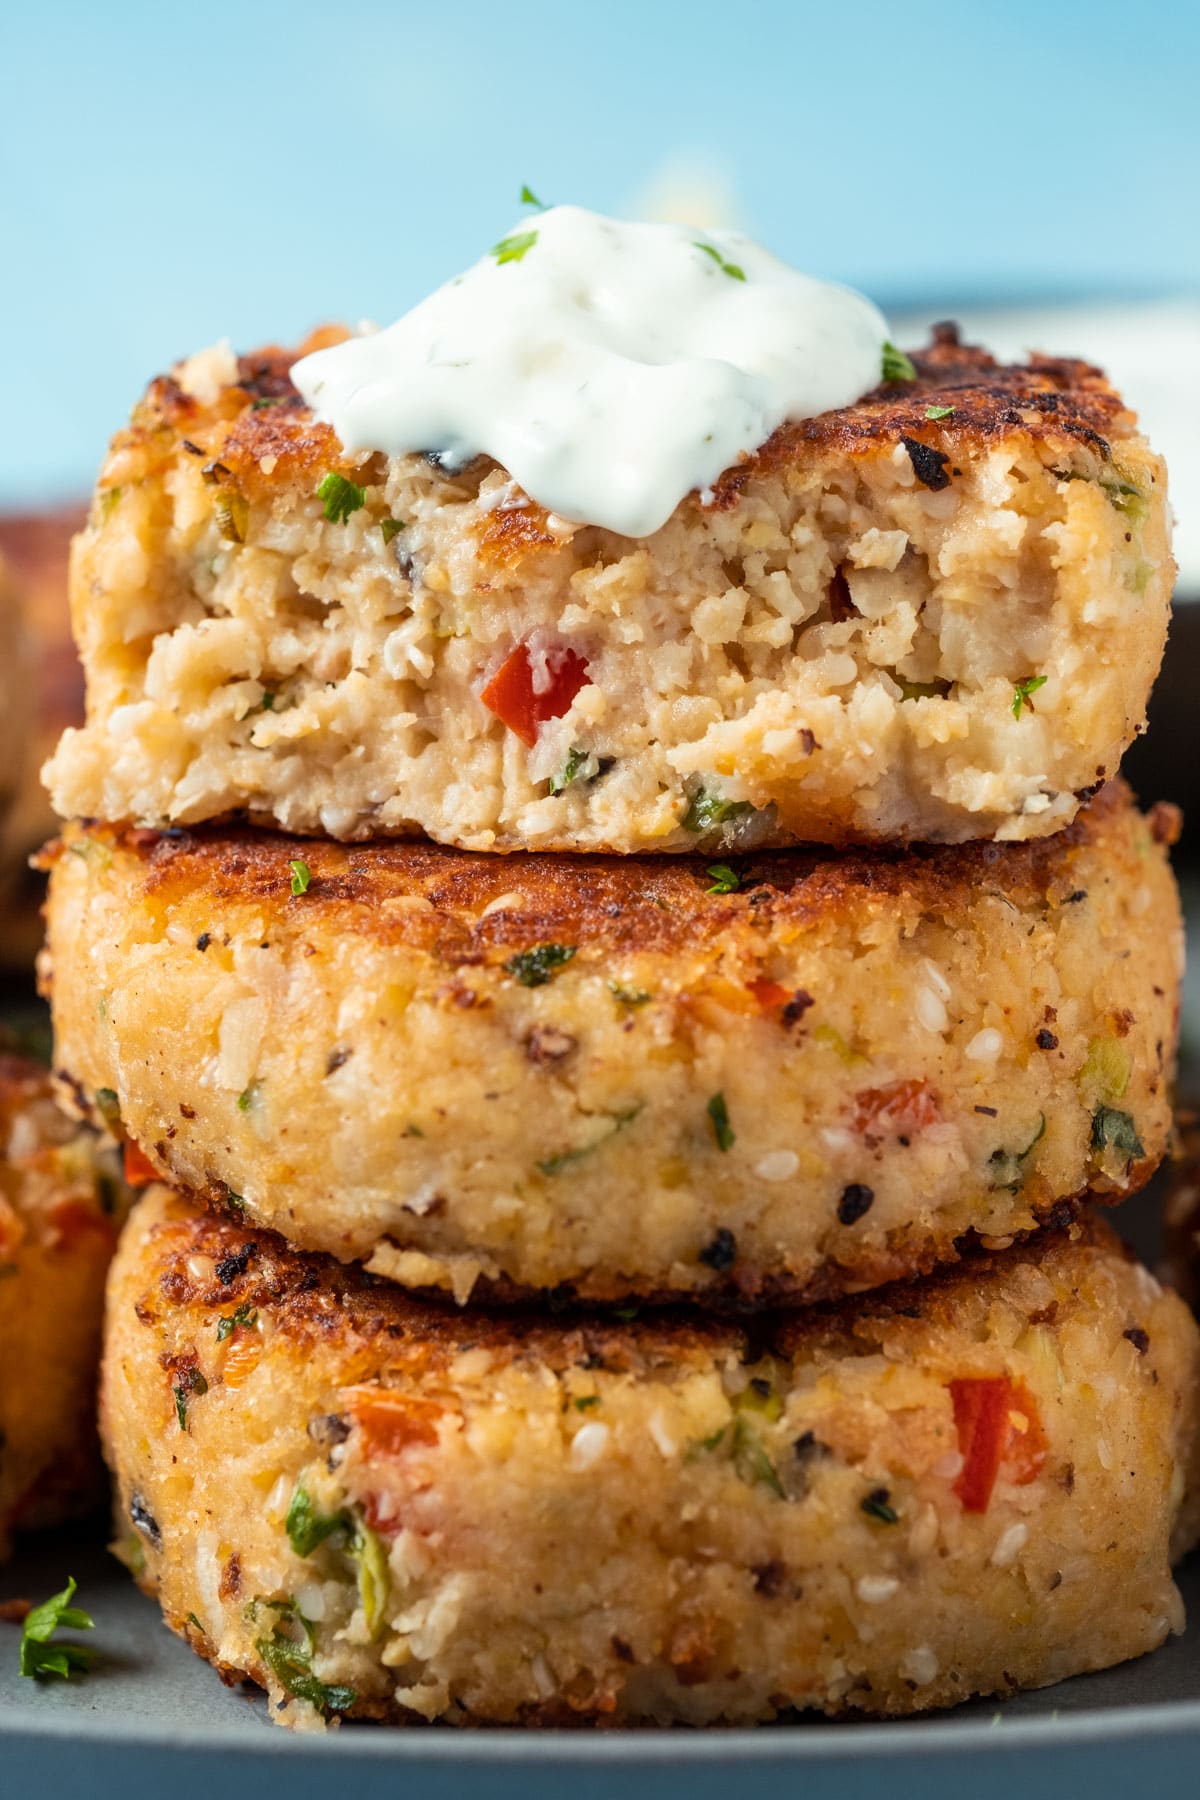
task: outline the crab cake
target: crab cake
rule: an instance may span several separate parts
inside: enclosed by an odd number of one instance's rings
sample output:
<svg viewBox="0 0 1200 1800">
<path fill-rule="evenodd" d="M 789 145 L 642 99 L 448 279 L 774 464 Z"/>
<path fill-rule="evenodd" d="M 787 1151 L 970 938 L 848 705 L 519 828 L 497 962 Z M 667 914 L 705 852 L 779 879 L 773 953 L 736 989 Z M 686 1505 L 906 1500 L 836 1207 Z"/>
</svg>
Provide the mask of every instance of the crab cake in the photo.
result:
<svg viewBox="0 0 1200 1800">
<path fill-rule="evenodd" d="M 0 1048 L 0 1555 L 7 1554 L 14 1530 L 54 1524 L 95 1504 L 101 1489 L 95 1425 L 95 1402 L 105 1275 L 113 1251 L 122 1192 L 113 1148 L 102 1150 L 94 1134 L 66 1117 L 54 1101 L 47 1071 Z"/>
<path fill-rule="evenodd" d="M 824 1310 L 741 1326 L 658 1316 L 617 1323 L 591 1316 L 463 1315 L 236 1226 L 155 1187 L 134 1210 L 111 1278 L 101 1426 L 119 1491 L 118 1548 L 172 1625 L 225 1674 L 262 1681 L 283 1723 L 311 1723 L 322 1712 L 469 1722 L 754 1722 L 803 1708 L 900 1714 L 1060 1678 L 1148 1651 L 1183 1624 L 1169 1563 L 1192 1527 L 1179 1516 L 1194 1447 L 1198 1340 L 1192 1317 L 1098 1226 L 978 1260 L 971 1268 Z"/>
<path fill-rule="evenodd" d="M 1182 941 L 1177 899 L 1164 848 L 1178 821 L 1169 807 L 1143 818 L 1115 786 L 1054 840 L 904 853 L 767 853 L 725 866 L 683 859 L 495 858 L 418 845 L 346 847 L 241 831 L 169 835 L 73 827 L 54 862 L 48 918 L 58 1065 L 79 1095 L 96 1097 L 167 1180 L 217 1201 L 233 1196 L 245 1219 L 408 1284 L 497 1297 L 567 1285 L 588 1300 L 671 1293 L 812 1299 L 874 1285 L 954 1257 L 966 1236 L 1006 1241 L 1089 1189 L 1111 1201 L 1142 1185 L 1166 1147 Z"/>
<path fill-rule="evenodd" d="M 1101 373 L 1079 361 L 1044 359 L 1002 367 L 942 326 L 909 381 L 892 381 L 853 406 L 782 428 L 753 456 L 684 501 L 656 534 L 637 540 L 547 515 L 486 458 L 453 475 L 432 457 L 352 454 L 306 409 L 289 376 L 295 357 L 345 334 L 319 333 L 300 351 L 206 352 L 155 381 L 103 465 L 90 522 L 75 546 L 71 601 L 88 683 L 88 725 L 67 733 L 47 772 L 58 813 L 164 826 L 236 813 L 295 832 L 352 839 L 421 833 L 459 848 L 639 851 L 756 848 L 802 841 L 1020 839 L 1055 833 L 1108 775 L 1139 728 L 1164 644 L 1172 576 L 1164 468 Z"/>
</svg>

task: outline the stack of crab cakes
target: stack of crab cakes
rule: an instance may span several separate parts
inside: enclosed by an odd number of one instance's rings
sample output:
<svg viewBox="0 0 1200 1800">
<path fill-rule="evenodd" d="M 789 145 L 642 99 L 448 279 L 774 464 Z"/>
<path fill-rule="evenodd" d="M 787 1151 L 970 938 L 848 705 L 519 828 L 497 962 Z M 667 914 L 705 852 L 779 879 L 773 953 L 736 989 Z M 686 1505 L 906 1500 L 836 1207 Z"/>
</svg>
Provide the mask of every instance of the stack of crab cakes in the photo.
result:
<svg viewBox="0 0 1200 1800">
<path fill-rule="evenodd" d="M 101 1433 L 118 1488 L 118 1549 L 174 1627 L 227 1678 L 259 1681 L 284 1724 L 350 1717 L 505 1723 L 770 1721 L 802 1711 L 904 1713 L 1054 1680 L 1150 1650 L 1183 1623 L 1170 1561 L 1194 1539 L 1200 1339 L 1190 1317 L 1092 1214 L 1142 1187 L 1167 1149 L 1183 944 L 1167 807 L 1142 813 L 1116 776 L 1162 655 L 1171 576 L 1163 468 L 1097 370 L 1048 358 L 1004 369 L 942 329 L 906 379 L 776 437 L 646 540 L 564 523 L 527 500 L 495 463 L 347 454 L 290 383 L 291 353 L 206 353 L 157 381 L 113 447 L 72 562 L 73 616 L 88 683 L 87 724 L 66 736 L 48 771 L 65 830 L 51 849 L 46 959 L 60 1079 L 73 1107 L 126 1139 L 128 1170 L 144 1187 L 111 1274 Z"/>
</svg>

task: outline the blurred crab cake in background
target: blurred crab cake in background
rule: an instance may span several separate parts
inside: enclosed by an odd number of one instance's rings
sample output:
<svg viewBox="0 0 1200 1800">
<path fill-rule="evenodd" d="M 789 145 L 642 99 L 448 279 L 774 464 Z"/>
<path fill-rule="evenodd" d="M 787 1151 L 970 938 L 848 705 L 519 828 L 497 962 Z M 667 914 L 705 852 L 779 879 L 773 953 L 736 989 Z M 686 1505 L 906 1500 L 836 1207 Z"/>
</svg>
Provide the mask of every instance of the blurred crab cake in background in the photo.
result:
<svg viewBox="0 0 1200 1800">
<path fill-rule="evenodd" d="M 355 839 L 420 832 L 459 848 L 682 852 L 819 842 L 1024 838 L 1056 832 L 1117 765 L 1143 720 L 1165 639 L 1172 574 L 1164 468 L 1099 370 L 1065 358 L 1003 367 L 944 327 L 911 359 L 894 351 L 870 302 L 797 274 L 740 235 L 632 225 L 561 207 L 546 212 L 388 330 L 355 338 L 329 330 L 295 351 L 204 352 L 156 381 L 112 445 L 74 561 L 72 603 L 89 690 L 88 725 L 67 734 L 48 771 L 60 814 L 163 826 L 237 813 L 299 833 Z"/>
<path fill-rule="evenodd" d="M 13 1532 L 55 1524 L 95 1506 L 102 1490 L 95 1421 L 104 1285 L 124 1203 L 114 1147 L 103 1148 L 95 1133 L 66 1117 L 55 1102 L 48 1072 L 0 1047 L 0 1556 L 9 1553 Z"/>
<path fill-rule="evenodd" d="M 1096 1225 L 987 1258 L 960 1272 L 748 1327 L 697 1319 L 461 1314 L 223 1221 L 156 1186 L 138 1204 L 113 1266 L 101 1422 L 119 1493 L 118 1540 L 142 1587 L 158 1596 L 168 1622 L 224 1674 L 262 1682 L 280 1723 L 313 1726 L 328 1714 L 473 1723 L 754 1723 L 802 1709 L 902 1714 L 1099 1668 L 1152 1649 L 1183 1624 L 1169 1562 L 1196 1534 L 1181 1499 L 1196 1456 L 1197 1328 L 1186 1310 Z"/>
<path fill-rule="evenodd" d="M 567 1287 L 591 1300 L 637 1295 L 810 1299 L 856 1290 L 952 1260 L 970 1237 L 1006 1242 L 1087 1193 L 1116 1201 L 1145 1182 L 1167 1148 L 1183 931 L 1166 851 L 1179 822 L 1169 807 L 1143 817 L 1116 783 L 1056 838 L 919 852 L 765 853 L 726 865 L 674 859 L 473 856 L 427 845 L 336 846 L 242 830 L 168 834 L 71 827 L 54 859 L 47 922 L 57 1057 L 75 1104 L 111 1090 L 125 1128 L 163 1178 L 219 1202 L 234 1194 L 242 1217 L 414 1287 L 447 1287 L 461 1300 Z"/>
</svg>

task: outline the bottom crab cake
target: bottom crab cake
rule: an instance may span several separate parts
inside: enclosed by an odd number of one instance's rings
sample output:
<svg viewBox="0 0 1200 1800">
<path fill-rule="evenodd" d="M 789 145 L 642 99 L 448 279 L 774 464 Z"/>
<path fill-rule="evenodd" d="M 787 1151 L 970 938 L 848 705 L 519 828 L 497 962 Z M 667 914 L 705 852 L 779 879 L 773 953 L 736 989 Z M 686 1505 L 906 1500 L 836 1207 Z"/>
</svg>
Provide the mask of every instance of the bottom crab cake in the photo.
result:
<svg viewBox="0 0 1200 1800">
<path fill-rule="evenodd" d="M 114 1149 L 102 1150 L 95 1134 L 66 1117 L 54 1102 L 48 1073 L 32 1062 L 0 1050 L 0 1556 L 8 1552 L 13 1531 L 53 1524 L 96 1503 L 102 1489 L 95 1420 L 105 1275 L 116 1241 L 116 1216 L 121 1196 Z"/>
<path fill-rule="evenodd" d="M 120 1549 L 173 1627 L 226 1676 L 264 1684 L 280 1722 L 307 1726 L 335 1714 L 458 1722 L 765 1722 L 798 1709 L 906 1713 L 1096 1669 L 1152 1649 L 1183 1624 L 1169 1563 L 1191 1533 L 1181 1515 L 1194 1451 L 1199 1334 L 1184 1305 L 1129 1258 L 1104 1226 L 1083 1226 L 834 1308 L 742 1325 L 671 1316 L 464 1314 L 211 1215 L 161 1187 L 149 1187 L 128 1224 L 112 1272 L 101 1425 L 119 1490 Z"/>
<path fill-rule="evenodd" d="M 1144 817 L 1114 783 L 1063 833 L 1034 843 L 889 853 L 792 852 L 706 866 L 689 859 L 466 855 L 428 844 L 337 846 L 236 829 L 170 834 L 72 827 L 52 857 L 48 963 L 59 1069 L 134 1141 L 163 1180 L 214 1201 L 236 1197 L 246 1221 L 413 1287 L 505 1300 L 556 1287 L 585 1302 L 687 1295 L 761 1302 L 830 1299 L 951 1261 L 974 1235 L 991 1247 L 1044 1223 L 1067 1198 L 1122 1199 L 1146 1181 L 1168 1145 L 1183 930 L 1166 850 L 1179 818 L 1165 806 Z"/>
</svg>

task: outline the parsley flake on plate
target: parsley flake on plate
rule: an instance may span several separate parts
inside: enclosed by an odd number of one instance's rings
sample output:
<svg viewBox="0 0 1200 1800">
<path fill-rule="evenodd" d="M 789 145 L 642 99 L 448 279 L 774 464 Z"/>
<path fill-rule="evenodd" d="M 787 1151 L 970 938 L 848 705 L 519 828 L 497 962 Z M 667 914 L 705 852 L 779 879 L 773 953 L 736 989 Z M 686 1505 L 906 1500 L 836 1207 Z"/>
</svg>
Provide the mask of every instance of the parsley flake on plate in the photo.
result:
<svg viewBox="0 0 1200 1800">
<path fill-rule="evenodd" d="M 73 1672 L 86 1672 L 95 1660 L 96 1652 L 88 1647 L 71 1643 L 53 1642 L 55 1632 L 62 1627 L 72 1630 L 94 1630 L 94 1620 L 86 1611 L 70 1604 L 76 1590 L 76 1581 L 71 1577 L 63 1590 L 29 1612 L 24 1622 L 21 1639 L 19 1668 L 21 1676 L 32 1678 L 55 1676 L 68 1680 Z"/>
</svg>

